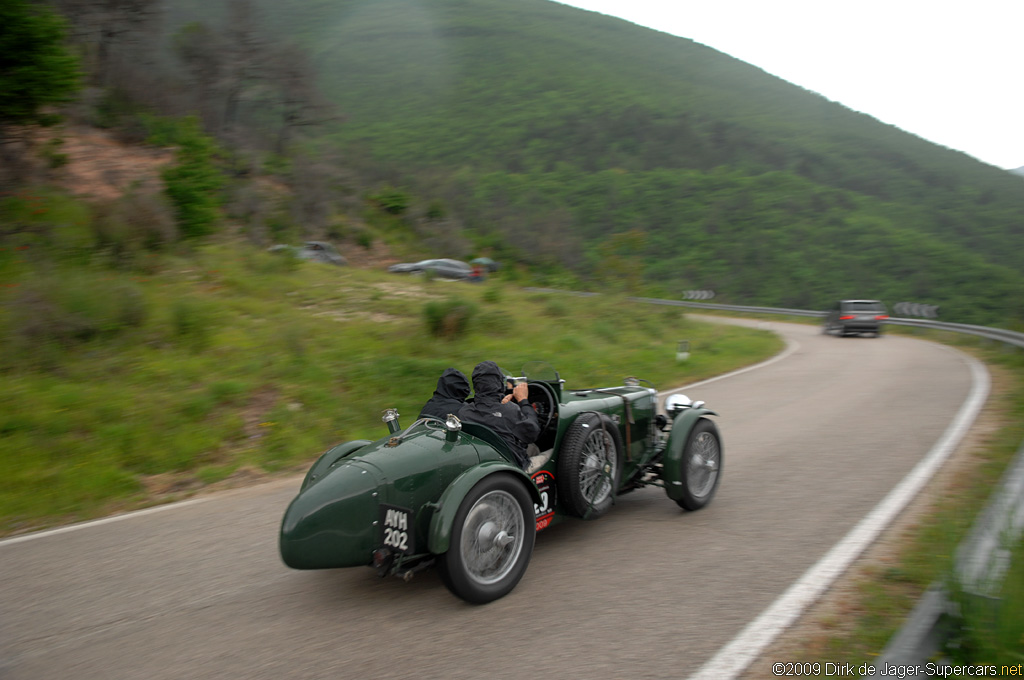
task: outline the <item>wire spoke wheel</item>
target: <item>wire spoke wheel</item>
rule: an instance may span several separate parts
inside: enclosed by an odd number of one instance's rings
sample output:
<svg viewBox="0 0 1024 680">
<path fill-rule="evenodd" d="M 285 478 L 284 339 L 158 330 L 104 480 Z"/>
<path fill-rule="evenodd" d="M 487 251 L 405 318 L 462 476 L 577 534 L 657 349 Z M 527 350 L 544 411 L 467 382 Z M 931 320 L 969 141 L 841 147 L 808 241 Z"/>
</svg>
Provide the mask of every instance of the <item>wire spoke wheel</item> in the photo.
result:
<svg viewBox="0 0 1024 680">
<path fill-rule="evenodd" d="M 702 498 L 707 495 L 715 485 L 718 475 L 721 451 L 718 440 L 712 433 L 705 431 L 699 433 L 693 440 L 688 464 L 687 483 L 691 494 L 697 498 Z"/>
<path fill-rule="evenodd" d="M 614 443 L 610 435 L 603 429 L 597 429 L 585 442 L 583 448 L 583 462 L 579 469 L 579 482 L 581 491 L 584 498 L 590 506 L 595 506 L 605 501 L 612 492 L 612 480 L 615 476 L 618 463 Z"/>
<path fill-rule="evenodd" d="M 720 480 L 724 455 L 721 439 L 716 425 L 703 417 L 694 426 L 688 437 L 682 460 L 683 466 L 681 473 L 684 477 L 681 497 L 676 500 L 677 504 L 685 510 L 693 511 L 704 507 L 711 501 L 717 490 Z"/>
<path fill-rule="evenodd" d="M 558 473 L 557 480 L 560 500 L 569 513 L 581 518 L 592 519 L 599 517 L 609 510 L 613 503 L 621 476 L 623 448 L 617 425 L 608 416 L 597 413 L 584 413 L 579 416 L 568 429 L 558 455 Z"/>
</svg>

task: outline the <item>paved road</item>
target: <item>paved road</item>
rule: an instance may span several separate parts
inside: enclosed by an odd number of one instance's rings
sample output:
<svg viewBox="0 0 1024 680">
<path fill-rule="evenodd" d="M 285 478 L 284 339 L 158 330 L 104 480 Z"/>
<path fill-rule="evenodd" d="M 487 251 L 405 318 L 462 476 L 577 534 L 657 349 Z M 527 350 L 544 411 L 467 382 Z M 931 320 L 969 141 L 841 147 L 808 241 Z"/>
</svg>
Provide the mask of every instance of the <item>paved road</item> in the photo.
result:
<svg viewBox="0 0 1024 680">
<path fill-rule="evenodd" d="M 970 373 L 963 357 L 942 346 L 890 335 L 881 339 L 824 337 L 810 326 L 770 324 L 797 345 L 787 357 L 768 366 L 697 387 L 689 392 L 719 411 L 725 447 L 723 482 L 715 501 L 700 513 L 684 514 L 656 488 L 624 495 L 610 514 L 596 522 L 569 521 L 541 533 L 527 574 L 512 595 L 486 606 L 469 606 L 451 596 L 431 570 L 408 583 L 378 579 L 369 568 L 299 573 L 280 564 L 275 543 L 279 519 L 300 480 L 289 479 L 61 533 L 0 543 L 0 680 L 383 678 L 682 678 L 694 672 L 848 532 L 931 449 L 970 390 Z"/>
</svg>

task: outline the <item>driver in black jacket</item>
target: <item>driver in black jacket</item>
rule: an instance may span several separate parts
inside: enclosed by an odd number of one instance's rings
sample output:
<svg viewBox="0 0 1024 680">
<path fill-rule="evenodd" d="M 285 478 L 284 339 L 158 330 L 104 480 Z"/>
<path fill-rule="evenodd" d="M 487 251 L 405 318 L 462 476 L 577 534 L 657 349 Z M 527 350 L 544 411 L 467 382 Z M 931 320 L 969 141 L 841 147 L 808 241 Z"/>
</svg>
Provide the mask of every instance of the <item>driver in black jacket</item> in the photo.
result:
<svg viewBox="0 0 1024 680">
<path fill-rule="evenodd" d="M 536 411 L 528 400 L 528 387 L 525 383 L 514 386 L 512 395 L 505 396 L 505 381 L 503 373 L 494 361 L 483 361 L 473 369 L 472 379 L 475 396 L 473 401 L 463 405 L 457 414 L 460 420 L 488 426 L 503 438 L 516 457 L 518 463 L 525 470 L 530 462 L 526 447 L 536 440 L 541 430 Z"/>
</svg>

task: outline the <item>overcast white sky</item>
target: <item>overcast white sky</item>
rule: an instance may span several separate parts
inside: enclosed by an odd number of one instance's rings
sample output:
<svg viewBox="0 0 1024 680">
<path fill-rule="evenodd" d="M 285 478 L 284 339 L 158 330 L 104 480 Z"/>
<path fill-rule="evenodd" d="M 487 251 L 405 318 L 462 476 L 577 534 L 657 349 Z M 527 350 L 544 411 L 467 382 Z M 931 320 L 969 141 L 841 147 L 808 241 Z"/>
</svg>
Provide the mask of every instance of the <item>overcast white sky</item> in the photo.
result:
<svg viewBox="0 0 1024 680">
<path fill-rule="evenodd" d="M 1024 165 L 1024 0 L 558 0 L 566 4 L 606 14 L 708 45 L 800 86 L 938 144 L 967 153 L 987 163 L 1010 170 Z"/>
</svg>

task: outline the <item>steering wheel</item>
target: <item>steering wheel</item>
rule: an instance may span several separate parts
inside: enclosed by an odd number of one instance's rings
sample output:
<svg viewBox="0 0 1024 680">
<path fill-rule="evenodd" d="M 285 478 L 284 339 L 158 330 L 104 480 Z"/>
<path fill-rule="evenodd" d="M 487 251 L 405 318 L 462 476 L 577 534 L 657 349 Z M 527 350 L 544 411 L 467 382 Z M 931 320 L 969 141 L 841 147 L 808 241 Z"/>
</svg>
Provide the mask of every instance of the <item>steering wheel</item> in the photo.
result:
<svg viewBox="0 0 1024 680">
<path fill-rule="evenodd" d="M 542 382 L 528 382 L 529 394 L 528 399 L 535 407 L 541 426 L 541 431 L 547 430 L 557 413 L 557 400 L 550 386 Z"/>
</svg>

